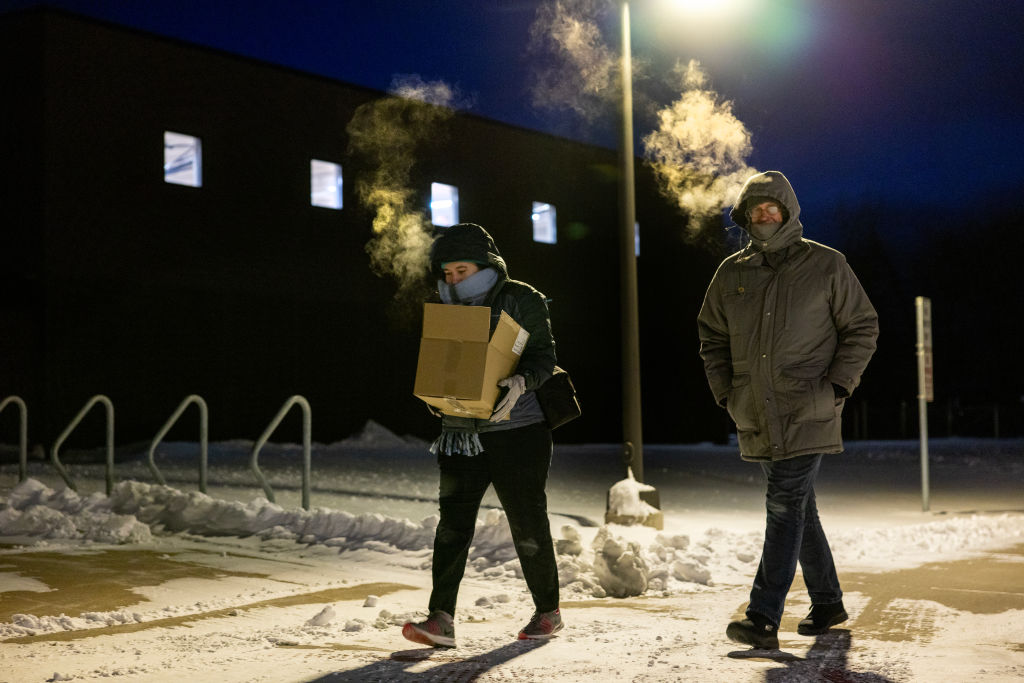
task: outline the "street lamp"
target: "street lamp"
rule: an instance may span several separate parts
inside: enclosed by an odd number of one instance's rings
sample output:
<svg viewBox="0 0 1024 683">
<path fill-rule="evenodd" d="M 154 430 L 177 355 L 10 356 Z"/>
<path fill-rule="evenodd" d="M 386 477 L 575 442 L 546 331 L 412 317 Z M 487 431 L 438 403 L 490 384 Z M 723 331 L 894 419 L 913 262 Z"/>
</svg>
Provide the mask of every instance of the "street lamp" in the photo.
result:
<svg viewBox="0 0 1024 683">
<path fill-rule="evenodd" d="M 639 324 L 636 255 L 635 183 L 633 142 L 631 49 L 629 3 L 623 0 L 621 6 L 622 51 L 621 59 L 622 125 L 620 146 L 621 162 L 619 248 L 620 250 L 623 429 L 623 459 L 628 464 L 634 479 L 643 483 L 643 447 L 640 378 Z M 657 490 L 641 490 L 641 499 L 656 508 L 660 507 Z"/>
<path fill-rule="evenodd" d="M 620 213 L 619 238 L 621 285 L 622 397 L 623 411 L 623 458 L 635 480 L 642 483 L 644 479 L 640 371 L 638 295 L 636 252 L 635 181 L 634 163 L 630 10 L 628 0 L 620 0 L 621 14 L 621 77 L 622 99 L 620 152 L 621 156 Z M 753 0 L 675 0 L 675 4 L 688 11 L 693 17 L 714 18 L 720 21 L 736 15 L 743 6 L 752 4 Z M 658 492 L 646 485 L 640 493 L 641 500 L 656 508 L 660 508 Z"/>
<path fill-rule="evenodd" d="M 622 72 L 623 102 L 623 124 L 620 152 L 622 156 L 622 180 L 620 190 L 620 230 L 618 248 L 621 260 L 623 354 L 623 458 L 628 461 L 636 481 L 643 481 L 643 435 L 640 406 L 640 316 L 638 310 L 636 244 L 636 186 L 633 165 L 633 61 L 630 43 L 630 3 L 624 0 L 622 4 L 623 58 Z"/>
<path fill-rule="evenodd" d="M 638 291 L 635 246 L 635 184 L 633 138 L 631 46 L 629 2 L 623 0 L 621 7 L 622 53 L 621 57 L 622 123 L 620 146 L 621 162 L 620 207 L 620 251 L 622 358 L 624 460 L 628 460 L 635 480 L 643 481 L 641 396 L 640 389 Z"/>
</svg>

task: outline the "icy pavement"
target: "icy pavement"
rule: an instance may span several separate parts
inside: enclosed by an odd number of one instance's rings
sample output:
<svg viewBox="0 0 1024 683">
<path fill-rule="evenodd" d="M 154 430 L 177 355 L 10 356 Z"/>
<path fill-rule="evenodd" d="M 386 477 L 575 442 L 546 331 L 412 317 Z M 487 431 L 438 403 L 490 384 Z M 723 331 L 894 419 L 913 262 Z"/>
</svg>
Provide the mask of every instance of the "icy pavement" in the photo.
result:
<svg viewBox="0 0 1024 683">
<path fill-rule="evenodd" d="M 457 616 L 458 649 L 437 651 L 417 647 L 400 637 L 400 623 L 423 612 L 429 592 L 430 546 L 436 508 L 436 465 L 420 444 L 364 436 L 357 442 L 315 447 L 312 510 L 299 508 L 297 446 L 268 447 L 265 470 L 277 494 L 278 505 L 268 503 L 246 468 L 249 443 L 211 444 L 210 496 L 195 491 L 196 444 L 172 444 L 157 460 L 171 486 L 156 486 L 143 462 L 119 452 L 116 489 L 109 499 L 103 493 L 102 465 L 68 462 L 81 494 L 66 489 L 44 463 L 32 462 L 29 481 L 18 485 L 16 465 L 0 466 L 0 668 L 0 681 L 99 680 L 333 681 L 354 680 L 557 680 L 561 681 L 792 680 L 1017 680 L 1024 672 L 1024 441 L 939 441 L 932 444 L 932 511 L 922 513 L 915 442 L 850 443 L 847 454 L 826 458 L 818 488 L 823 520 L 834 549 L 852 620 L 819 639 L 797 636 L 794 627 L 809 605 L 799 577 L 789 598 L 778 653 L 746 652 L 724 638 L 724 625 L 742 612 L 760 548 L 763 496 L 757 467 L 740 461 L 731 448 L 706 445 L 648 447 L 645 479 L 659 490 L 666 528 L 602 526 L 607 491 L 625 472 L 612 445 L 557 447 L 548 489 L 559 562 L 566 630 L 543 646 L 513 640 L 531 611 L 503 516 L 492 499 L 482 511 Z"/>
</svg>

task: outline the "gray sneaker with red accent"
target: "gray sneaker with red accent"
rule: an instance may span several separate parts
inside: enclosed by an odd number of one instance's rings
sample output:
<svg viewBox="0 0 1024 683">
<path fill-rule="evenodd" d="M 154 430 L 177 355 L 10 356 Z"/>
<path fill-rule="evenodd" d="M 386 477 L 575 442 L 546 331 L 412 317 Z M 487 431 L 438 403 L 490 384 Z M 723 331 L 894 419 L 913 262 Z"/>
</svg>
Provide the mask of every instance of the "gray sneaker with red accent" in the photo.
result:
<svg viewBox="0 0 1024 683">
<path fill-rule="evenodd" d="M 409 621 L 403 625 L 402 633 L 405 638 L 414 642 L 435 647 L 455 647 L 455 637 L 453 617 L 444 611 L 437 610 L 431 613 L 425 621 L 414 623 Z"/>
<path fill-rule="evenodd" d="M 560 614 L 560 609 L 549 612 L 539 612 L 535 613 L 530 621 L 520 632 L 518 636 L 519 640 L 528 639 L 546 639 L 551 637 L 564 627 Z"/>
</svg>

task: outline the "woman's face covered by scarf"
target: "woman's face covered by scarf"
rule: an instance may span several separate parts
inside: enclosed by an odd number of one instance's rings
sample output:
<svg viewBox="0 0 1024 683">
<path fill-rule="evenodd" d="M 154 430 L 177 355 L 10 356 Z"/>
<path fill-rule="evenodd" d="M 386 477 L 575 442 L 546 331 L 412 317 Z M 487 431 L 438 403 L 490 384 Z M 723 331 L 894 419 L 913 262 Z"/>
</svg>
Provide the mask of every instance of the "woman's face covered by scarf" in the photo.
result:
<svg viewBox="0 0 1024 683">
<path fill-rule="evenodd" d="M 466 279 L 480 270 L 480 266 L 476 263 L 471 261 L 455 261 L 443 264 L 442 267 L 445 279 L 445 283 L 453 285 L 458 283 Z"/>
</svg>

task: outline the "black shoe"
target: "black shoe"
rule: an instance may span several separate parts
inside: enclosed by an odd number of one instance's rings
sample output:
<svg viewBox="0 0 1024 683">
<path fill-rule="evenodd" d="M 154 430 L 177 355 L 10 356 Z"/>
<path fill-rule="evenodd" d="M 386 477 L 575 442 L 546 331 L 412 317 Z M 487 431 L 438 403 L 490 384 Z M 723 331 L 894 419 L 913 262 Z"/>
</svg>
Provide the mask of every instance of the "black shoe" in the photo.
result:
<svg viewBox="0 0 1024 683">
<path fill-rule="evenodd" d="M 779 649 L 779 644 L 777 633 L 777 626 L 766 619 L 755 614 L 748 618 L 738 621 L 731 622 L 727 627 L 726 634 L 729 639 L 735 642 L 746 644 L 758 649 Z"/>
<path fill-rule="evenodd" d="M 842 601 L 837 603 L 813 605 L 807 617 L 799 622 L 797 632 L 802 635 L 817 635 L 827 632 L 829 628 L 848 620 L 848 615 L 844 608 Z"/>
</svg>

